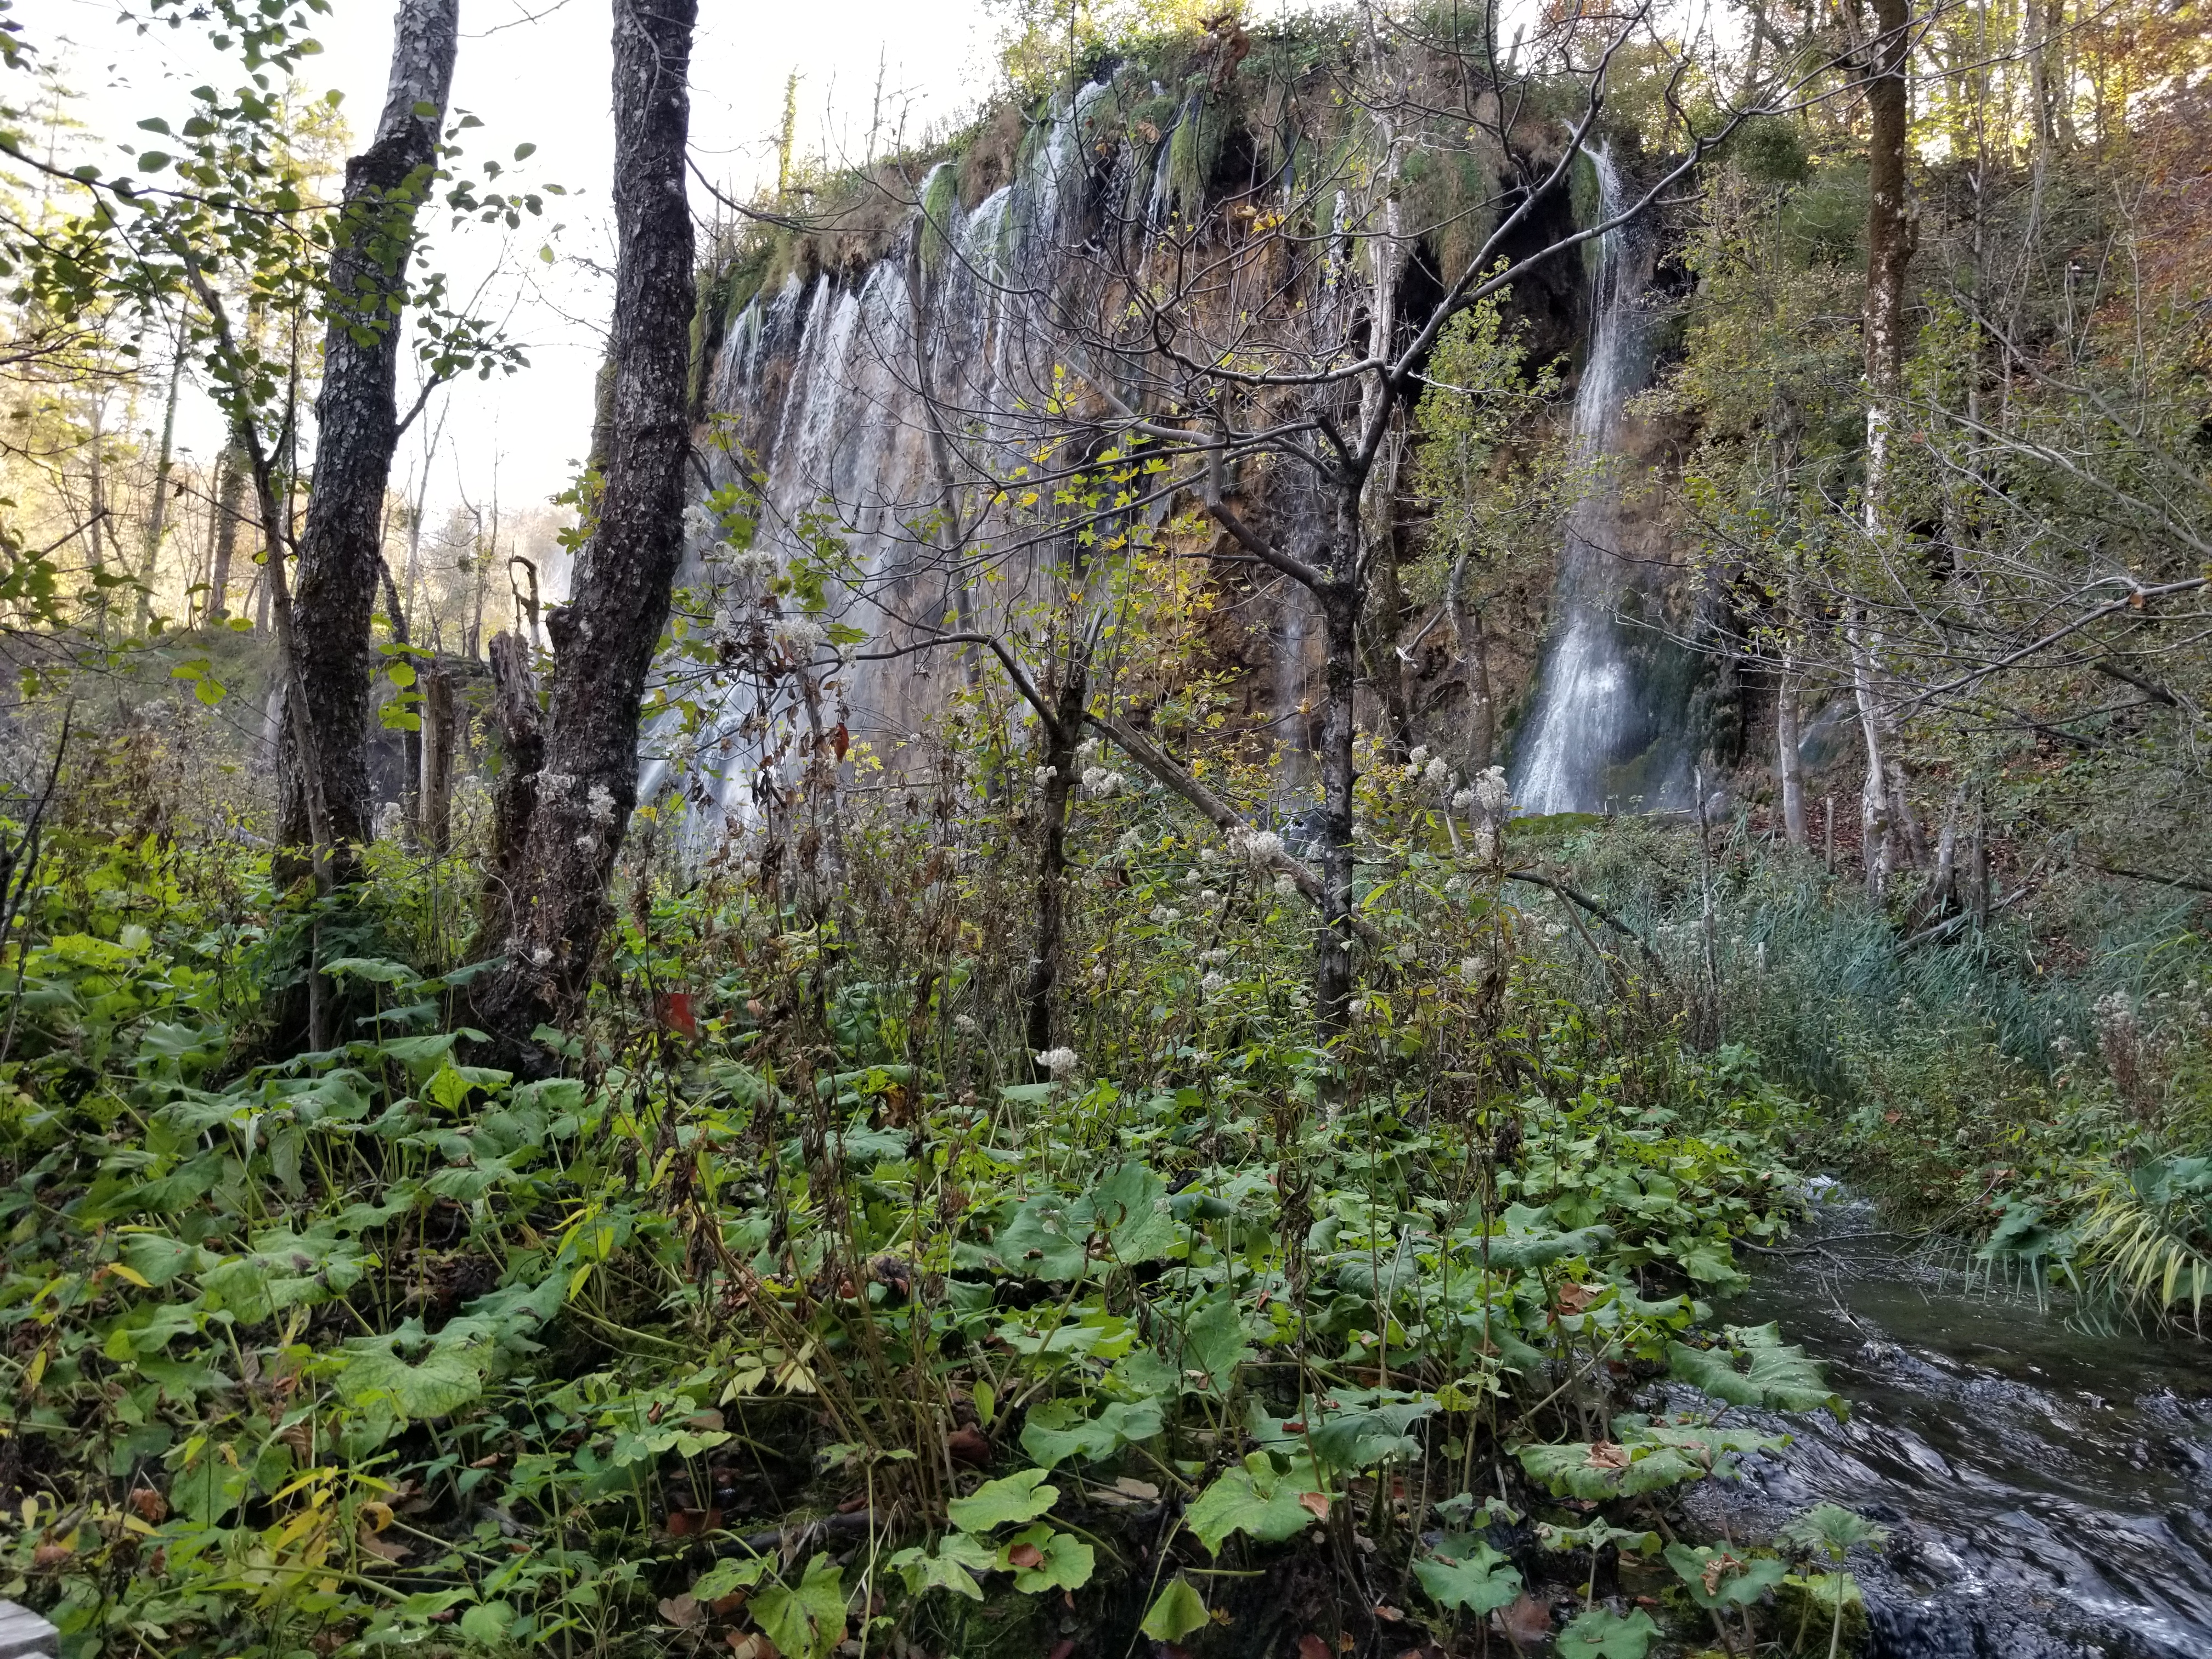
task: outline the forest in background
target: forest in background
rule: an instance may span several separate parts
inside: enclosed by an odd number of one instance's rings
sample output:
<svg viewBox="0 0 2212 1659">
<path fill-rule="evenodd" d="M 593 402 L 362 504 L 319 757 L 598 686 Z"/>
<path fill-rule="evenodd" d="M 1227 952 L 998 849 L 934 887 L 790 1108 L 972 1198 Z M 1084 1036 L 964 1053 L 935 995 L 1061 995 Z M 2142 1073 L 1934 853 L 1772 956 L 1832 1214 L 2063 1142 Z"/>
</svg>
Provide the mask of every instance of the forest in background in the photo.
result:
<svg viewBox="0 0 2212 1659">
<path fill-rule="evenodd" d="M 491 1652 L 1126 1656 L 1883 1652 L 1884 1525 L 1826 1502 L 1742 1534 L 1706 1491 L 1847 1407 L 1787 1327 L 1731 1321 L 1756 1272 L 1794 1271 L 1823 1174 L 1876 1200 L 1882 1229 L 2034 1318 L 2197 1344 L 2212 1259 L 2204 626 L 2212 575 L 2212 55 L 2199 4 L 1745 5 L 1717 35 L 1668 10 L 1356 6 L 1284 21 L 1175 8 L 1006 11 L 998 91 L 965 128 L 854 168 L 794 151 L 757 198 L 686 191 L 688 3 L 613 4 L 618 272 L 588 464 L 558 503 L 503 501 L 494 475 L 429 515 L 449 382 L 527 369 L 519 347 L 437 275 L 442 231 L 536 220 L 552 190 L 446 108 L 459 34 L 453 0 L 398 0 L 389 100 L 356 131 L 310 92 L 314 3 L 148 1 L 140 21 L 206 34 L 235 74 L 143 119 L 132 171 L 54 162 L 70 106 L 44 68 L 38 19 L 0 0 L 0 633 L 13 674 L 0 739 L 0 1592 L 52 1618 L 69 1654 Z M 1577 535 L 1634 570 L 1609 614 L 1644 697 L 1680 704 L 1690 789 L 1662 811 L 1516 811 Z M 1634 237 L 1649 371 L 1607 447 L 1578 431 L 1607 258 Z M 799 324 L 850 299 L 857 450 L 831 443 Z M 230 441 L 211 465 L 175 453 L 180 386 L 216 399 Z"/>
</svg>

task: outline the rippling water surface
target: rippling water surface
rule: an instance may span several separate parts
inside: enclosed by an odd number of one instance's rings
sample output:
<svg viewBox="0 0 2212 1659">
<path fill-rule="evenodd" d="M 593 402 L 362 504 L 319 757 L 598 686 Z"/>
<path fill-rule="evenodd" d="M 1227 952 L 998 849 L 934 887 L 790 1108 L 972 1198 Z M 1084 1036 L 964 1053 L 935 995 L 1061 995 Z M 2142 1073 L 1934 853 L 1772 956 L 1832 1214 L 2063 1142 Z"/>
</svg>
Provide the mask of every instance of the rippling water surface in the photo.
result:
<svg viewBox="0 0 2212 1659">
<path fill-rule="evenodd" d="M 1820 1417 L 1777 1419 L 1797 1441 L 1782 1460 L 1758 1464 L 1735 1486 L 1708 1489 L 1718 1507 L 1748 1526 L 1774 1525 L 1825 1499 L 1884 1522 L 1894 1535 L 1880 1559 L 1852 1563 L 1867 1591 L 1876 1653 L 1900 1659 L 2030 1659 L 2081 1655 L 2212 1656 L 2212 1346 L 2073 1329 L 2056 1313 L 1978 1292 L 1857 1235 L 1879 1227 L 1869 1206 L 1828 1205 L 1819 1231 L 1799 1237 L 1821 1252 L 1771 1260 L 1755 1287 L 1722 1310 L 1732 1323 L 1780 1322 L 1786 1335 L 1817 1356 L 1852 1408 L 1847 1423 Z"/>
</svg>

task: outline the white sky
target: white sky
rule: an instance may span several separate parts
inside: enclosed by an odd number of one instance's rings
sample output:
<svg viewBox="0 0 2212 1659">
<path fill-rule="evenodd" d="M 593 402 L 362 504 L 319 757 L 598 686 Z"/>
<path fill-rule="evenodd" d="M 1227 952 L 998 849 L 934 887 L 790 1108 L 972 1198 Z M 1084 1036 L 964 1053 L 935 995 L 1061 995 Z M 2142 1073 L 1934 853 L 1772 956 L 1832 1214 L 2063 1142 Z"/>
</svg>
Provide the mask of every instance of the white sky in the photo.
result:
<svg viewBox="0 0 2212 1659">
<path fill-rule="evenodd" d="M 532 365 L 507 380 L 454 387 L 442 451 L 432 473 L 432 514 L 459 497 L 458 466 L 479 502 L 488 494 L 495 465 L 502 502 L 527 507 L 564 488 L 587 441 L 592 389 L 609 301 L 602 272 L 612 268 L 609 10 L 606 0 L 462 0 L 463 36 L 452 101 L 486 124 L 466 136 L 471 168 L 530 142 L 538 152 L 508 178 L 561 182 L 571 194 L 549 200 L 546 221 L 518 232 L 436 229 L 433 258 L 464 296 L 489 275 L 486 302 L 511 313 L 510 334 L 527 345 Z M 692 148 L 700 167 L 741 198 L 773 169 L 787 75 L 799 70 L 799 148 L 855 159 L 865 149 L 881 64 L 887 130 L 918 137 L 927 125 L 965 115 L 988 93 L 990 26 L 973 0 L 821 0 L 811 4 L 702 0 L 693 68 Z M 104 144 L 82 157 L 115 164 L 114 142 L 147 115 L 177 116 L 189 88 L 223 70 L 191 28 L 141 37 L 107 0 L 37 0 L 25 17 L 38 47 L 81 97 L 73 112 Z M 381 108 L 391 40 L 393 0 L 336 0 L 317 32 L 325 51 L 301 66 L 305 86 L 339 90 L 357 144 Z M 185 411 L 179 440 L 204 459 L 220 442 L 211 409 Z M 410 431 L 394 468 L 395 485 L 422 465 L 418 433 Z M 548 223 L 565 222 L 550 270 L 535 257 Z M 694 183 L 694 207 L 712 217 L 712 200 Z M 403 366 L 402 407 L 411 400 Z"/>
</svg>

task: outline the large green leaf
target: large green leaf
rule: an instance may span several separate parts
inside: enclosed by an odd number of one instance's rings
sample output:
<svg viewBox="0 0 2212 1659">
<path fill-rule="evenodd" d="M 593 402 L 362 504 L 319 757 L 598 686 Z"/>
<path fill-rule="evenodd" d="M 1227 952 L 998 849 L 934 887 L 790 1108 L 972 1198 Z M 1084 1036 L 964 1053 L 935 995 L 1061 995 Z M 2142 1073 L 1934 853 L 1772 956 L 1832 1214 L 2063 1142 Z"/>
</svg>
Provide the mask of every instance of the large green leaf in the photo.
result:
<svg viewBox="0 0 2212 1659">
<path fill-rule="evenodd" d="M 335 1382 L 343 1398 L 357 1410 L 381 1401 L 400 1417 L 417 1420 L 446 1416 L 474 1401 L 481 1393 L 493 1350 L 486 1344 L 450 1340 L 453 1327 L 433 1340 L 423 1332 L 418 1321 L 410 1320 L 392 1334 L 351 1340 L 343 1345 Z M 429 1350 L 417 1359 L 406 1358 L 398 1350 L 425 1347 Z"/>
<path fill-rule="evenodd" d="M 1005 1525 L 1030 1522 L 1050 1510 L 1060 1496 L 1057 1487 L 1046 1484 L 1048 1470 L 1033 1468 L 986 1483 L 967 1498 L 951 1499 L 947 1505 L 948 1516 L 957 1528 L 979 1534 Z"/>
<path fill-rule="evenodd" d="M 1180 1574 L 1164 1587 L 1140 1623 L 1141 1632 L 1157 1641 L 1172 1643 L 1207 1624 L 1211 1616 L 1200 1595 Z"/>
<path fill-rule="evenodd" d="M 1165 1256 L 1176 1243 L 1179 1235 L 1164 1182 L 1143 1164 L 1133 1160 L 1121 1164 L 1095 1188 L 1091 1200 L 1095 1224 L 1106 1231 L 1114 1261 L 1127 1266 Z"/>
<path fill-rule="evenodd" d="M 1194 1309 L 1184 1321 L 1181 1355 L 1184 1370 L 1200 1372 L 1200 1387 L 1217 1396 L 1226 1395 L 1250 1348 L 1243 1320 L 1234 1297 L 1225 1291 Z"/>
<path fill-rule="evenodd" d="M 1094 1419 L 1082 1419 L 1074 1401 L 1050 1401 L 1029 1412 L 1021 1435 L 1021 1446 L 1047 1470 L 1073 1456 L 1093 1462 L 1109 1457 L 1124 1445 L 1150 1439 L 1159 1434 L 1164 1425 L 1159 1401 L 1152 1399 L 1107 1404 Z"/>
<path fill-rule="evenodd" d="M 1790 1411 L 1831 1410 L 1839 1419 L 1846 1414 L 1844 1401 L 1825 1384 L 1817 1364 L 1801 1348 L 1784 1343 L 1777 1324 L 1753 1328 L 1729 1327 L 1725 1332 L 1730 1346 L 1724 1349 L 1698 1349 L 1679 1342 L 1668 1346 L 1671 1374 L 1726 1404 Z"/>
<path fill-rule="evenodd" d="M 1082 1277 L 1089 1265 L 1088 1245 L 1091 1218 L 1088 1203 L 1054 1194 L 1043 1194 L 1025 1201 L 997 1234 L 994 1241 L 994 1251 L 1011 1272 L 1048 1281 L 1069 1281 Z"/>
<path fill-rule="evenodd" d="M 1326 1513 L 1325 1486 L 1315 1472 L 1311 1458 L 1300 1453 L 1288 1473 L 1278 1472 L 1268 1452 L 1253 1451 L 1240 1467 L 1225 1471 L 1188 1506 L 1183 1517 L 1185 1526 L 1216 1556 L 1228 1536 L 1241 1532 L 1263 1541 L 1279 1541 L 1294 1535 Z M 1323 1495 L 1316 1501 L 1306 1501 L 1312 1493 Z"/>
<path fill-rule="evenodd" d="M 842 1570 L 825 1554 L 817 1554 L 808 1562 L 803 1578 L 795 1587 L 779 1583 L 757 1595 L 748 1607 L 753 1620 L 787 1659 L 827 1659 L 846 1634 L 846 1595 L 842 1583 Z"/>
<path fill-rule="evenodd" d="M 1653 1424 L 1642 1417 L 1625 1415 L 1613 1420 L 1617 1441 L 1523 1445 L 1515 1451 L 1529 1475 L 1546 1483 L 1554 1493 L 1593 1500 L 1641 1495 L 1708 1476 L 1722 1457 L 1756 1450 L 1778 1450 L 1788 1443 L 1787 1437 L 1764 1436 L 1753 1430 L 1722 1430 L 1701 1424 Z"/>
<path fill-rule="evenodd" d="M 1705 1608 L 1747 1606 L 1766 1590 L 1781 1583 L 1787 1571 L 1784 1562 L 1770 1557 L 1753 1559 L 1739 1557 L 1720 1546 L 1696 1547 L 1676 1542 L 1667 1547 L 1665 1559 L 1698 1605 Z"/>
<path fill-rule="evenodd" d="M 1558 1643 L 1559 1659 L 1644 1659 L 1650 1644 L 1658 1635 L 1658 1626 L 1649 1613 L 1638 1608 L 1624 1616 L 1595 1607 L 1581 1613 L 1559 1633 Z"/>
<path fill-rule="evenodd" d="M 1483 1542 L 1458 1545 L 1458 1552 L 1447 1551 L 1414 1561 L 1413 1571 L 1426 1594 L 1442 1607 L 1461 1610 L 1480 1618 L 1508 1605 L 1521 1593 L 1522 1577 L 1504 1555 Z"/>
<path fill-rule="evenodd" d="M 920 1595 L 932 1589 L 944 1589 L 981 1602 L 985 1597 L 973 1574 L 993 1570 L 997 1564 L 996 1553 L 987 1544 L 963 1532 L 947 1533 L 933 1553 L 918 1547 L 902 1550 L 890 1559 L 889 1566 L 901 1573 L 910 1594 Z"/>
<path fill-rule="evenodd" d="M 1159 1258 L 1173 1247 L 1178 1236 L 1164 1182 L 1142 1164 L 1132 1161 L 1118 1166 L 1087 1194 L 1070 1198 L 1058 1194 L 1041 1194 L 1023 1204 L 995 1236 L 993 1250 L 1009 1270 L 1051 1282 L 1079 1279 L 1089 1268 L 1095 1243 L 1105 1265 L 1128 1265 Z"/>
<path fill-rule="evenodd" d="M 1026 1594 L 1039 1594 L 1054 1589 L 1073 1590 L 1089 1582 L 1095 1567 L 1095 1556 L 1091 1545 L 1069 1534 L 1056 1532 L 1048 1524 L 1038 1524 L 1011 1537 L 999 1550 L 994 1564 L 998 1570 L 1013 1572 L 1016 1589 Z M 1035 1551 L 1038 1559 L 1030 1559 L 1030 1551 Z"/>
</svg>

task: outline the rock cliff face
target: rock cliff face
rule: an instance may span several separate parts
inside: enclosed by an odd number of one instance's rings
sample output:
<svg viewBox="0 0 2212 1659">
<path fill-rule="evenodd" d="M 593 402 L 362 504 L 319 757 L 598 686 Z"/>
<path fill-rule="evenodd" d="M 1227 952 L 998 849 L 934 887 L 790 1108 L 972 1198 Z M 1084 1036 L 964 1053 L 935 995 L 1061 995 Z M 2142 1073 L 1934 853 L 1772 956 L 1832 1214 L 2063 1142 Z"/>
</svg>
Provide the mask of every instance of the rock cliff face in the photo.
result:
<svg viewBox="0 0 2212 1659">
<path fill-rule="evenodd" d="M 757 506 L 750 547 L 735 553 L 713 514 L 698 515 L 687 577 L 701 596 L 700 634 L 720 639 L 723 682 L 700 692 L 698 731 L 674 744 L 672 773 L 697 802 L 744 816 L 765 761 L 789 765 L 838 727 L 890 757 L 914 742 L 978 665 L 974 650 L 908 650 L 936 632 L 1000 629 L 1042 594 L 1041 572 L 1063 566 L 1070 550 L 1006 495 L 981 486 L 979 467 L 1014 478 L 1044 429 L 1036 416 L 1084 378 L 1112 378 L 1071 322 L 1070 255 L 1113 226 L 1231 239 L 1255 202 L 1291 201 L 1317 136 L 1279 116 L 1272 95 L 1245 90 L 1242 104 L 1201 82 L 1176 100 L 1126 68 L 1058 102 L 1025 129 L 987 122 L 961 154 L 915 178 L 879 171 L 871 201 L 805 239 L 785 239 L 708 286 L 697 383 L 702 431 L 715 434 L 713 487 L 746 483 Z M 1589 477 L 1589 500 L 1572 512 L 1562 560 L 1499 598 L 1491 611 L 1492 693 L 1522 721 L 1514 769 L 1538 811 L 1685 803 L 1705 672 L 1663 639 L 1689 613 L 1665 579 L 1665 521 L 1619 482 L 1652 444 L 1620 411 L 1652 368 L 1647 297 L 1656 241 L 1609 236 L 1598 259 L 1553 259 L 1513 294 L 1534 360 L 1579 359 L 1574 447 Z M 1248 734 L 1285 744 L 1285 787 L 1295 789 L 1319 672 L 1319 628 L 1302 590 L 1264 570 L 1215 564 L 1203 648 L 1233 685 Z M 1418 740 L 1447 749 L 1468 706 L 1467 675 L 1448 622 L 1415 609 L 1399 636 Z M 1438 241 L 1480 231 L 1481 168 L 1463 151 L 1407 167 L 1407 191 L 1454 190 L 1479 205 L 1441 213 L 1405 263 L 1402 285 L 1432 295 L 1453 252 Z M 765 596 L 770 577 L 793 566 L 833 566 L 831 617 L 867 638 L 813 687 L 775 667 L 830 648 Z M 1279 474 L 1240 480 L 1245 496 L 1293 544 L 1326 534 L 1318 507 Z M 1164 545 L 1219 551 L 1188 496 L 1138 491 L 1127 512 Z M 1419 552 L 1420 504 L 1402 499 L 1381 528 L 1408 562 Z M 1522 236 L 1539 247 L 1573 221 L 1565 193 Z M 1288 313 L 1318 296 L 1285 289 L 1259 300 Z"/>
</svg>

